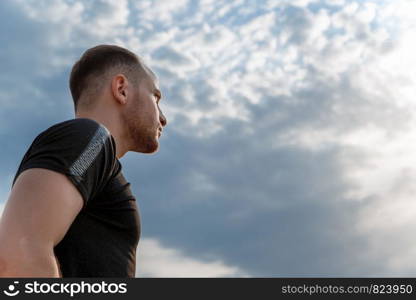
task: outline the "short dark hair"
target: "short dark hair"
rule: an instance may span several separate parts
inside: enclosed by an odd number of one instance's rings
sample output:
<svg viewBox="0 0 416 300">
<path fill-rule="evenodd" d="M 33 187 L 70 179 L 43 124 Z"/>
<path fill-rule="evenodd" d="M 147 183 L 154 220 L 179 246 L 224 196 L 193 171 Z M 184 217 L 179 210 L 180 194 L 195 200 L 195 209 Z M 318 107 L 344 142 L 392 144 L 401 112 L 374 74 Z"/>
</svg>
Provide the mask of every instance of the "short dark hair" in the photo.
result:
<svg viewBox="0 0 416 300">
<path fill-rule="evenodd" d="M 132 75 L 138 75 L 143 67 L 141 62 L 138 56 L 127 49 L 114 45 L 99 45 L 85 51 L 79 60 L 74 65 L 71 71 L 69 83 L 72 96 L 74 102 L 75 110 L 76 111 L 78 107 L 80 99 L 84 91 L 93 86 L 92 81 L 97 78 L 106 74 L 110 70 L 116 67 L 120 69 L 129 80 Z"/>
</svg>

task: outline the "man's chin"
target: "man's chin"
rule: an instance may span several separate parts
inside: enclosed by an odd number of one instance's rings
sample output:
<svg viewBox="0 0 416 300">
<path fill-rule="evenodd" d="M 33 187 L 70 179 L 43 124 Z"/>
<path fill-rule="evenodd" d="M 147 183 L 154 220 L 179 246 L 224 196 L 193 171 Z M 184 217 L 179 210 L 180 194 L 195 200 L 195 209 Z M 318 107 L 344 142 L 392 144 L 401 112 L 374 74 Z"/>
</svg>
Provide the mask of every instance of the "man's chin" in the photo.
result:
<svg viewBox="0 0 416 300">
<path fill-rule="evenodd" d="M 156 139 L 154 142 L 148 143 L 142 147 L 141 147 L 138 149 L 132 151 L 140 153 L 149 154 L 156 153 L 159 149 L 159 143 Z"/>
</svg>

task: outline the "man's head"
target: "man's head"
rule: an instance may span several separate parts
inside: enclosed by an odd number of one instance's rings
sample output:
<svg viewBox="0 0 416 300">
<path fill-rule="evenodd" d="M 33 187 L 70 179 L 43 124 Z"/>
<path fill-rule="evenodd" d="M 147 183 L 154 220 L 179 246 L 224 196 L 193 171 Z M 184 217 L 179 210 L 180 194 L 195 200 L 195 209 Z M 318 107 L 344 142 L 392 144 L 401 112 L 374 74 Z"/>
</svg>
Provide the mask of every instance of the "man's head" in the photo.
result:
<svg viewBox="0 0 416 300">
<path fill-rule="evenodd" d="M 159 131 L 167 122 L 159 107 L 159 101 L 161 97 L 156 76 L 142 61 L 138 56 L 126 49 L 112 45 L 100 45 L 87 50 L 75 64 L 72 69 L 70 77 L 70 88 L 74 103 L 76 113 L 87 112 L 103 115 L 117 120 L 122 123 L 117 125 L 123 129 L 123 143 L 127 144 L 128 151 L 133 151 L 147 153 L 155 152 L 158 148 Z"/>
</svg>

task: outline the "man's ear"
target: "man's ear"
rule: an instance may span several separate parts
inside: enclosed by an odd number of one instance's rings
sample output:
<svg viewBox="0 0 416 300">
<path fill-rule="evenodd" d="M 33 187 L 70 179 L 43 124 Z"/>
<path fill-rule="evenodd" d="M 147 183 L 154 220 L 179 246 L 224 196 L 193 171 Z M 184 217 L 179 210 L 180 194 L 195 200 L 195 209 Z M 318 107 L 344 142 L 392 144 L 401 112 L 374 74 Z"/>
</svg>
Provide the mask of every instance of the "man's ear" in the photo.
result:
<svg viewBox="0 0 416 300">
<path fill-rule="evenodd" d="M 128 88 L 128 81 L 126 77 L 122 74 L 118 74 L 112 78 L 111 87 L 113 96 L 116 100 L 118 102 L 121 104 L 126 104 L 127 102 Z"/>
</svg>

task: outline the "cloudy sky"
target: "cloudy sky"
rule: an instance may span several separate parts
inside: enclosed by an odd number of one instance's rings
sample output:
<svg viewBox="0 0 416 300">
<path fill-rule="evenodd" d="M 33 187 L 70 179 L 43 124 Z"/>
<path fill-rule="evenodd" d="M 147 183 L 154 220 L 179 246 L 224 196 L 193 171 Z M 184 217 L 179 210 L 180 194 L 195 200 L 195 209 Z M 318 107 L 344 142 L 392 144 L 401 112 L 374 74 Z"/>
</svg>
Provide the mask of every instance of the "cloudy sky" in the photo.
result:
<svg viewBox="0 0 416 300">
<path fill-rule="evenodd" d="M 160 151 L 154 155 L 128 154 L 121 159 L 125 176 L 131 184 L 140 208 L 142 220 L 142 235 L 137 254 L 137 276 L 156 277 L 192 277 L 387 276 L 416 276 L 416 270 L 416 102 L 416 0 L 377 1 L 329 0 L 219 1 L 215 0 L 141 1 L 10 0 L 0 2 L 0 136 L 2 143 L 0 161 L 0 211 L 8 197 L 12 180 L 22 157 L 36 136 L 51 125 L 74 117 L 68 85 L 68 75 L 73 63 L 88 48 L 102 43 L 122 45 L 139 54 L 158 76 L 164 98 L 161 104 L 169 123 L 162 137 Z"/>
</svg>

